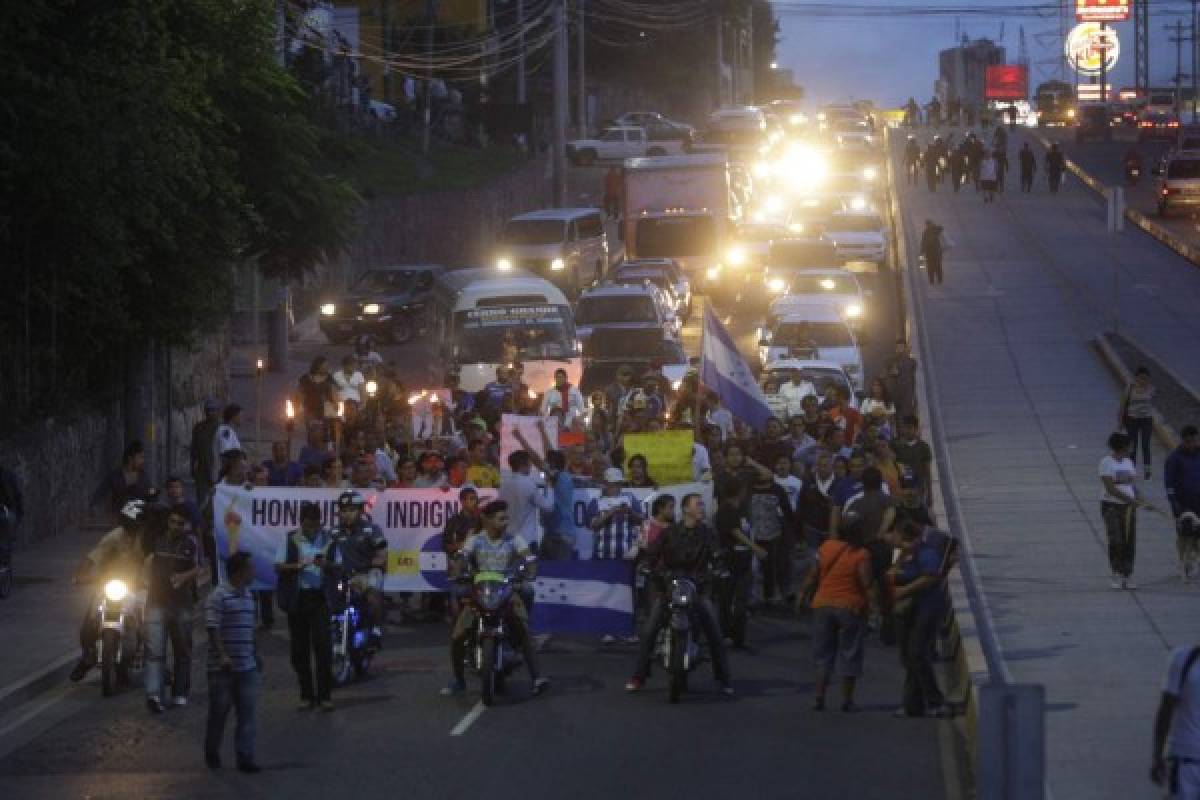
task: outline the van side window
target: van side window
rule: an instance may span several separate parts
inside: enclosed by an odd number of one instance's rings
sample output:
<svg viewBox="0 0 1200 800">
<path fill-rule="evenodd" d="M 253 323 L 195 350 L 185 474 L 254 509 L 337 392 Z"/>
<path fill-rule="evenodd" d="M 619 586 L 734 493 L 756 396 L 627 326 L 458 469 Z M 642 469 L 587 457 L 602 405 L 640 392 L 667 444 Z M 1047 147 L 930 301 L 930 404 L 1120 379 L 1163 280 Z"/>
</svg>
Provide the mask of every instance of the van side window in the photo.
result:
<svg viewBox="0 0 1200 800">
<path fill-rule="evenodd" d="M 598 215 L 591 215 L 577 220 L 579 238 L 584 239 L 600 238 L 603 234 L 603 223 Z"/>
</svg>

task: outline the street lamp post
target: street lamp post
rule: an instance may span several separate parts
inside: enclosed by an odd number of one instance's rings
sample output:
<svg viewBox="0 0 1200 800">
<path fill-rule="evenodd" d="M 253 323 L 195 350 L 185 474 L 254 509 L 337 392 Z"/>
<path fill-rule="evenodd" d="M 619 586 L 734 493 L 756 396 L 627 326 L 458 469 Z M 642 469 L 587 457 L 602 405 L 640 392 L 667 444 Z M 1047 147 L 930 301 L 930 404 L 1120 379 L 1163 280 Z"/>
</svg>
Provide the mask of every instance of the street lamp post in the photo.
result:
<svg viewBox="0 0 1200 800">
<path fill-rule="evenodd" d="M 255 403 L 255 441 L 256 455 L 261 461 L 262 453 L 261 421 L 262 415 L 262 381 L 264 366 L 264 361 L 261 357 L 256 360 L 256 368 L 255 391 L 256 398 Z"/>
</svg>

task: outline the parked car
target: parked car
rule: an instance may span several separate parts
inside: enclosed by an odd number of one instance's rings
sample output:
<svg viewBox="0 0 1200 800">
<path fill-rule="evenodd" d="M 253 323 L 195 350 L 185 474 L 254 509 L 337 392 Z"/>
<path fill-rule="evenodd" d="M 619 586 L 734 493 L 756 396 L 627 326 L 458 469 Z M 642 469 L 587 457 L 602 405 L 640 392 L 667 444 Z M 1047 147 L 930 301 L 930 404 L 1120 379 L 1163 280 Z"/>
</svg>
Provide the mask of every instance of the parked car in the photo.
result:
<svg viewBox="0 0 1200 800">
<path fill-rule="evenodd" d="M 327 298 L 320 303 L 318 326 L 331 344 L 340 344 L 355 336 L 367 334 L 393 343 L 405 343 L 425 329 L 427 321 L 427 305 L 437 277 L 446 271 L 444 267 L 435 265 L 410 265 L 369 269 L 363 273 L 344 294 Z"/>
<path fill-rule="evenodd" d="M 650 141 L 644 128 L 627 126 L 606 128 L 597 137 L 573 140 L 567 144 L 567 154 L 573 163 L 580 166 L 587 166 L 599 161 L 620 161 L 635 157 L 674 155 L 682 153 L 682 145 L 677 141 Z"/>
<path fill-rule="evenodd" d="M 1194 210 L 1200 206 L 1200 152 L 1194 151 L 1173 152 L 1167 156 L 1162 165 L 1153 171 L 1159 178 L 1157 208 L 1159 216 L 1166 216 L 1172 211 L 1182 208 Z"/>
<path fill-rule="evenodd" d="M 496 268 L 503 273 L 520 268 L 549 280 L 573 298 L 582 289 L 602 277 L 607 267 L 609 255 L 607 236 L 601 210 L 594 208 L 564 208 L 540 210 L 516 216 L 507 223 L 497 243 Z"/>
</svg>

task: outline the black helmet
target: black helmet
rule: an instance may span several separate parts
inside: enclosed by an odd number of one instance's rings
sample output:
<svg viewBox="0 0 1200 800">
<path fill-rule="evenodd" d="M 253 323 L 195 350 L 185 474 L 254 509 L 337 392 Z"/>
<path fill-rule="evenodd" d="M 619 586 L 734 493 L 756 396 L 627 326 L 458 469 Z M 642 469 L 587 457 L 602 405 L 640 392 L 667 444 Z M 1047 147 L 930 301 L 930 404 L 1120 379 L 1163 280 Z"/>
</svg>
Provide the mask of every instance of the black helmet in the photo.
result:
<svg viewBox="0 0 1200 800">
<path fill-rule="evenodd" d="M 299 518 L 302 522 L 307 519 L 314 519 L 319 521 L 322 515 L 320 506 L 316 503 L 308 501 L 304 501 L 300 503 L 299 512 Z"/>
<path fill-rule="evenodd" d="M 339 511 L 350 508 L 361 510 L 365 507 L 365 500 L 359 492 L 355 491 L 346 491 L 339 496 L 337 503 Z"/>
</svg>

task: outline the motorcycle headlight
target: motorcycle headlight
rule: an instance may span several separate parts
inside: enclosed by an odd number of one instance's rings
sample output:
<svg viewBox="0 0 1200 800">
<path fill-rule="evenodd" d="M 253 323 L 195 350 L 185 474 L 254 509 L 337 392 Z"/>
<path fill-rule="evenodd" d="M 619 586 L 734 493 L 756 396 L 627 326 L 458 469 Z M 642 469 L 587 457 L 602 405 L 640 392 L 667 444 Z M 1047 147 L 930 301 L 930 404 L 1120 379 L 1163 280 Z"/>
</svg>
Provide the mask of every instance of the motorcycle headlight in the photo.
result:
<svg viewBox="0 0 1200 800">
<path fill-rule="evenodd" d="M 477 601 L 482 610 L 489 611 L 494 611 L 498 609 L 502 598 L 502 593 L 498 585 L 487 585 L 480 587 L 477 596 Z"/>
<path fill-rule="evenodd" d="M 846 316 L 852 318 L 858 318 L 862 316 L 863 312 L 863 307 L 859 304 L 853 303 L 846 306 L 845 311 Z"/>
<path fill-rule="evenodd" d="M 746 261 L 746 252 L 741 248 L 733 247 L 726 253 L 726 261 L 732 266 L 742 266 Z"/>
<path fill-rule="evenodd" d="M 876 180 L 877 176 L 877 170 L 873 167 L 866 167 L 863 171 L 863 179 L 869 182 Z"/>
<path fill-rule="evenodd" d="M 376 303 L 370 303 L 363 306 L 363 313 L 367 315 L 378 315 L 382 310 L 380 305 Z"/>
<path fill-rule="evenodd" d="M 336 312 L 336 308 L 335 304 L 331 303 L 328 303 L 321 305 L 320 310 L 322 315 L 327 316 L 333 316 Z"/>
<path fill-rule="evenodd" d="M 508 258 L 499 258 L 496 262 L 496 268 L 500 271 L 511 271 L 513 268 L 513 262 Z"/>
<path fill-rule="evenodd" d="M 560 271 L 565 270 L 566 266 L 564 259 L 560 258 L 555 258 L 551 261 L 550 266 L 551 270 L 556 271 Z"/>
<path fill-rule="evenodd" d="M 110 601 L 115 603 L 120 602 L 128 595 L 128 586 L 124 580 L 114 579 L 107 582 L 104 587 L 104 593 L 106 598 Z"/>
<path fill-rule="evenodd" d="M 867 205 L 866 200 L 864 197 L 856 195 L 851 199 L 850 204 L 851 209 L 855 211 L 862 211 L 866 209 Z"/>
<path fill-rule="evenodd" d="M 708 280 L 715 280 L 719 277 L 720 273 L 720 266 L 715 266 L 707 269 L 706 276 Z"/>
<path fill-rule="evenodd" d="M 772 293 L 781 293 L 786 290 L 787 285 L 786 281 L 781 278 L 773 278 L 768 281 L 768 287 Z"/>
</svg>

